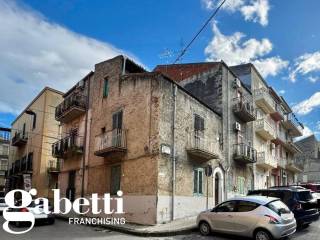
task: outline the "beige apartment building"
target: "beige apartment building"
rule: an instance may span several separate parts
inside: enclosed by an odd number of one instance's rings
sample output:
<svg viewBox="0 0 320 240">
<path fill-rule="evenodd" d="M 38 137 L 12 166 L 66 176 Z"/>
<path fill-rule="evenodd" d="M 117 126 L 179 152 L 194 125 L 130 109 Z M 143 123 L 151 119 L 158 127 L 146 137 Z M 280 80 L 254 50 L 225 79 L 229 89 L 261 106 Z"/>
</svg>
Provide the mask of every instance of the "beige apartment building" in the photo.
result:
<svg viewBox="0 0 320 240">
<path fill-rule="evenodd" d="M 51 153 L 51 144 L 58 139 L 59 127 L 59 123 L 55 119 L 55 106 L 61 102 L 63 93 L 49 87 L 45 87 L 32 101 L 18 116 L 12 123 L 11 141 L 9 159 L 9 169 L 8 182 L 9 189 L 23 189 L 28 190 L 32 187 L 37 189 L 38 193 L 38 196 L 49 197 L 50 191 L 50 187 L 57 184 L 57 182 L 52 183 L 53 180 L 48 172 L 51 161 L 55 161 Z"/>
</svg>

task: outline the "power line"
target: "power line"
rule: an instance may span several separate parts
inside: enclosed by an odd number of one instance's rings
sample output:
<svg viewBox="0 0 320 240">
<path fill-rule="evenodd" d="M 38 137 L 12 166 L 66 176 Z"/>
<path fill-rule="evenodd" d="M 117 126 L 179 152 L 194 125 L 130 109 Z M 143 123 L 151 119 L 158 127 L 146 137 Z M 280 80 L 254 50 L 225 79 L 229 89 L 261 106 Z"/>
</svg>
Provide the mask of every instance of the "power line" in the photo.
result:
<svg viewBox="0 0 320 240">
<path fill-rule="evenodd" d="M 215 16 L 226 1 L 227 0 L 223 0 L 219 6 L 216 9 L 213 13 L 200 29 L 188 44 L 181 52 L 173 63 L 174 64 L 179 61 L 186 52 L 187 50 L 192 44 L 204 29 Z"/>
</svg>

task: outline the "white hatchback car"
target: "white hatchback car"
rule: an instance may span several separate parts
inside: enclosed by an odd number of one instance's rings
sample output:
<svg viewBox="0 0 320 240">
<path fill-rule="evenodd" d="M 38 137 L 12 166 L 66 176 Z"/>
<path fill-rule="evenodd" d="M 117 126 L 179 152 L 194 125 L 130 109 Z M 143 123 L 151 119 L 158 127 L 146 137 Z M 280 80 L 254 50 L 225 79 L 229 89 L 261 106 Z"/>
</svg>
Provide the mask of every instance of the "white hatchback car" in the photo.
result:
<svg viewBox="0 0 320 240">
<path fill-rule="evenodd" d="M 277 198 L 260 196 L 249 196 L 245 197 L 239 197 L 231 199 L 220 204 L 213 209 L 200 213 L 197 219 L 197 224 L 202 235 L 208 235 L 212 232 L 217 232 L 248 237 L 252 237 L 257 240 L 266 240 L 283 238 L 292 234 L 296 231 L 296 221 L 293 214 L 284 203 Z"/>
</svg>

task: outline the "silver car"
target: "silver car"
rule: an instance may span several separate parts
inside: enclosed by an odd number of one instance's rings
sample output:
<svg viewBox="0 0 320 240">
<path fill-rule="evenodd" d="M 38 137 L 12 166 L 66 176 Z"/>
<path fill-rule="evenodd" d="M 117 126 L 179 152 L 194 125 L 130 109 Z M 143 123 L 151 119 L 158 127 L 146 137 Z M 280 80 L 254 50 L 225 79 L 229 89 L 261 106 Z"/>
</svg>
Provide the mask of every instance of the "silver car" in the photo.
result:
<svg viewBox="0 0 320 240">
<path fill-rule="evenodd" d="M 200 213 L 197 219 L 197 224 L 202 235 L 208 235 L 212 232 L 217 232 L 248 237 L 252 237 L 257 240 L 266 240 L 283 238 L 292 234 L 296 231 L 296 221 L 293 214 L 284 203 L 277 198 L 261 196 L 248 196 L 244 197 L 239 197 L 231 199 L 220 204 L 213 209 Z"/>
</svg>

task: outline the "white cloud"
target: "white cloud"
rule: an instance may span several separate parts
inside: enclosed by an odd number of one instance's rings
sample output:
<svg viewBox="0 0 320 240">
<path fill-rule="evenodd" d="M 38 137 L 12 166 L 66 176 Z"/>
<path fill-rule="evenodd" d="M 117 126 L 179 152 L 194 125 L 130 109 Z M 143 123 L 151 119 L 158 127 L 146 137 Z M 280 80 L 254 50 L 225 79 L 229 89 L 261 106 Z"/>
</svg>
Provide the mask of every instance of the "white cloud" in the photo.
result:
<svg viewBox="0 0 320 240">
<path fill-rule="evenodd" d="M 320 80 L 320 78 L 318 77 L 317 77 L 312 76 L 308 77 L 308 80 L 313 83 L 314 83 Z"/>
<path fill-rule="evenodd" d="M 283 95 L 287 92 L 286 91 L 282 89 L 282 90 L 279 91 L 280 94 Z"/>
<path fill-rule="evenodd" d="M 320 51 L 316 51 L 318 52 L 311 53 L 307 53 L 299 57 L 295 60 L 295 64 L 293 69 L 290 73 L 289 78 L 292 82 L 295 82 L 298 74 L 303 75 L 310 74 L 308 73 L 320 71 Z M 311 79 L 309 78 L 310 81 L 315 80 L 315 78 Z"/>
<path fill-rule="evenodd" d="M 259 22 L 262 26 L 264 26 L 268 25 L 268 13 L 270 9 L 269 3 L 268 0 L 254 0 L 256 1 L 251 1 L 250 5 L 243 6 L 240 10 L 245 18 L 246 22 L 247 21 Z"/>
<path fill-rule="evenodd" d="M 295 138 L 295 141 L 298 141 L 302 139 L 310 136 L 314 134 L 314 132 L 308 127 L 304 125 L 304 129 L 302 131 L 302 136 L 298 137 Z"/>
<path fill-rule="evenodd" d="M 270 9 L 269 0 L 227 0 L 222 7 L 222 9 L 232 13 L 238 11 L 242 14 L 246 21 L 250 21 L 257 22 L 264 26 L 268 25 L 268 13 Z M 212 10 L 221 4 L 222 0 L 216 1 L 218 0 L 202 0 L 203 5 L 207 8 L 207 9 Z"/>
<path fill-rule="evenodd" d="M 17 113 L 22 110 L 31 99 L 46 85 L 62 90 L 68 89 L 88 73 L 93 68 L 95 63 L 115 56 L 123 52 L 109 44 L 98 41 L 73 32 L 59 25 L 49 22 L 37 13 L 31 11 L 18 6 L 12 1 L 0 0 L 0 32 L 2 33 L 0 39 L 0 73 L 1 90 L 0 101 L 0 112 L 6 112 Z"/>
<path fill-rule="evenodd" d="M 274 56 L 276 57 L 272 57 L 264 59 L 260 59 L 253 61 L 253 63 L 257 68 L 262 75 L 262 76 L 266 77 L 270 75 L 271 76 L 275 76 L 282 70 L 288 66 L 289 62 L 285 60 L 283 60 L 278 56 Z"/>
<path fill-rule="evenodd" d="M 304 100 L 297 104 L 292 107 L 293 111 L 300 115 L 306 115 L 312 111 L 316 108 L 320 107 L 320 92 L 316 92 L 309 98 Z"/>
<path fill-rule="evenodd" d="M 207 56 L 207 61 L 211 61 L 224 60 L 227 64 L 231 65 L 235 65 L 244 63 L 253 62 L 259 70 L 264 77 L 277 75 L 281 70 L 288 66 L 288 61 L 283 60 L 278 56 L 266 58 L 261 58 L 263 57 L 271 52 L 273 47 L 269 39 L 266 38 L 259 40 L 252 38 L 244 41 L 245 36 L 246 35 L 240 32 L 236 32 L 229 36 L 222 34 L 218 28 L 216 22 L 213 25 L 213 31 L 214 35 L 211 41 L 205 49 L 205 53 Z"/>
</svg>

